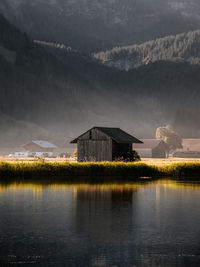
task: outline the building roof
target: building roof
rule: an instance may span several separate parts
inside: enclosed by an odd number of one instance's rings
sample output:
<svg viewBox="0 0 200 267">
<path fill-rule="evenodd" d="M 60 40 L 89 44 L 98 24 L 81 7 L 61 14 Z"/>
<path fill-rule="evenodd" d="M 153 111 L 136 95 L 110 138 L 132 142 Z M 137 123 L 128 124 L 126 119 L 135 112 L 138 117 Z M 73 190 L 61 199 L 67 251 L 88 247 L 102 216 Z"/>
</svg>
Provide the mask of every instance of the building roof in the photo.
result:
<svg viewBox="0 0 200 267">
<path fill-rule="evenodd" d="M 93 129 L 97 129 L 105 134 L 110 137 L 110 138 L 118 143 L 142 143 L 142 141 L 141 141 L 135 137 L 127 133 L 119 128 L 101 127 L 94 127 L 92 128 L 75 139 L 70 142 L 73 143 L 77 143 L 78 139 L 82 136 L 89 131 Z"/>
<path fill-rule="evenodd" d="M 182 146 L 183 148 L 181 149 L 176 150 L 178 151 L 200 151 L 200 139 L 196 138 L 189 138 L 185 139 L 182 139 Z"/>
<path fill-rule="evenodd" d="M 53 144 L 47 141 L 39 140 L 32 140 L 32 144 L 33 143 L 43 148 L 56 148 L 58 147 Z"/>
<path fill-rule="evenodd" d="M 142 139 L 140 140 L 144 143 L 142 144 L 138 144 L 134 145 L 134 149 L 153 149 L 159 145 L 161 143 L 165 143 L 161 140 L 159 139 Z"/>
</svg>

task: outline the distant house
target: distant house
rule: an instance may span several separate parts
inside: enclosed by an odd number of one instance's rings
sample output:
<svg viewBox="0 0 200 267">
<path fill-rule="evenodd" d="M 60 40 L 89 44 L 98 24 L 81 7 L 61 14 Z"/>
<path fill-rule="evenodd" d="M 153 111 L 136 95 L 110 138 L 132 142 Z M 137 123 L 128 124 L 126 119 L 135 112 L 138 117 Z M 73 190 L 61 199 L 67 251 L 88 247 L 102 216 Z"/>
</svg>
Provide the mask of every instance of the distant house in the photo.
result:
<svg viewBox="0 0 200 267">
<path fill-rule="evenodd" d="M 142 143 L 141 141 L 129 134 L 118 128 L 98 127 L 94 127 L 87 131 L 69 143 L 77 143 L 77 161 L 111 161 L 121 157 L 126 158 L 129 152 L 132 151 L 132 143 Z"/>
<path fill-rule="evenodd" d="M 161 140 L 155 139 L 142 139 L 140 140 L 144 143 L 142 144 L 134 144 L 133 149 L 137 151 L 141 158 L 166 158 L 167 154 L 167 146 L 165 142 Z"/>
<path fill-rule="evenodd" d="M 54 149 L 57 148 L 55 145 L 47 141 L 39 140 L 34 140 L 30 142 L 24 145 L 23 144 L 23 149 L 24 147 L 25 151 L 30 152 L 34 154 L 34 152 L 36 156 L 43 156 L 45 153 L 48 156 L 52 156 L 53 154 Z"/>
<path fill-rule="evenodd" d="M 197 157 L 198 159 L 200 156 L 200 139 L 196 138 L 192 138 L 188 139 L 182 139 L 182 149 L 177 149 L 175 153 L 173 155 L 176 157 L 180 157 L 193 158 Z"/>
</svg>

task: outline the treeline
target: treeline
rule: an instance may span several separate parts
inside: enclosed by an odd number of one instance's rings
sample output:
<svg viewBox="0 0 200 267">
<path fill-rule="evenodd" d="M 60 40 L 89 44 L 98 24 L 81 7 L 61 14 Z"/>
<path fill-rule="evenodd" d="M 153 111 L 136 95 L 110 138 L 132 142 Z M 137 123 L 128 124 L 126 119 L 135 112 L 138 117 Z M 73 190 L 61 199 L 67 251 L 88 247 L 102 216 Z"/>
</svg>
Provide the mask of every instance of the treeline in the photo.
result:
<svg viewBox="0 0 200 267">
<path fill-rule="evenodd" d="M 162 60 L 169 61 L 177 62 L 185 61 L 194 64 L 200 64 L 200 30 L 185 33 L 154 40 L 138 45 L 116 47 L 112 49 L 107 51 L 94 54 L 94 57 L 102 62 L 111 66 L 116 67 L 120 69 L 124 69 L 128 70 L 134 68 L 154 62 Z"/>
</svg>

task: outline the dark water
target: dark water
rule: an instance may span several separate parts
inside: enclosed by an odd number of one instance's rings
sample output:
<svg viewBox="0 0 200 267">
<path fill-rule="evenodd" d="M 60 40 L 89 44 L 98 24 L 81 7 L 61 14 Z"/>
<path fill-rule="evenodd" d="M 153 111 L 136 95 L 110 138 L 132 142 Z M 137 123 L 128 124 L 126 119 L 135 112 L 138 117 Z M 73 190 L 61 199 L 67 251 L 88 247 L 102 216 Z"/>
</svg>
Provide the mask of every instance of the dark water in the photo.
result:
<svg viewBox="0 0 200 267">
<path fill-rule="evenodd" d="M 0 266 L 84 266 L 88 267 L 93 266 L 99 267 L 110 266 L 114 267 L 123 266 L 200 266 L 200 183 L 178 183 L 167 180 L 140 184 L 114 185 L 101 185 L 31 184 L 20 184 L 0 185 Z"/>
</svg>

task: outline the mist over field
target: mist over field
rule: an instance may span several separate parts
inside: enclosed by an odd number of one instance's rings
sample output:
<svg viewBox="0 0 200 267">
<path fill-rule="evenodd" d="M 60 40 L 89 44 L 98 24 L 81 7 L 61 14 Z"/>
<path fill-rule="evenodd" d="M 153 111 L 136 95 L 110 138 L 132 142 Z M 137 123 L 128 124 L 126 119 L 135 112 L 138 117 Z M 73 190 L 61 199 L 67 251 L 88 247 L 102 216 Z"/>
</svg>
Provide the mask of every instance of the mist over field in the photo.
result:
<svg viewBox="0 0 200 267">
<path fill-rule="evenodd" d="M 157 0 L 126 0 L 122 1 L 116 0 L 94 1 L 86 0 L 37 0 L 33 1 L 25 0 L 1 0 L 0 7 L 0 147 L 6 147 L 19 146 L 33 139 L 46 139 L 61 147 L 68 146 L 69 141 L 92 126 L 102 126 L 119 127 L 140 138 L 154 138 L 156 128 L 163 125 L 172 124 L 182 137 L 200 137 L 200 109 L 199 105 L 200 89 L 200 2 L 196 0 L 169 0 L 165 1 Z"/>
</svg>

